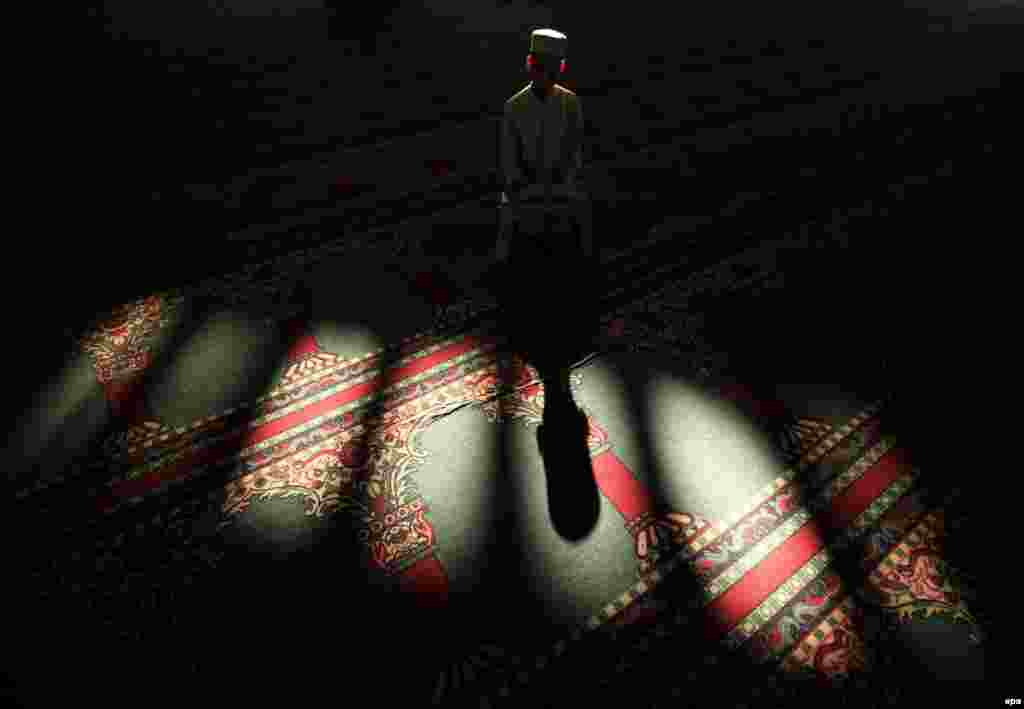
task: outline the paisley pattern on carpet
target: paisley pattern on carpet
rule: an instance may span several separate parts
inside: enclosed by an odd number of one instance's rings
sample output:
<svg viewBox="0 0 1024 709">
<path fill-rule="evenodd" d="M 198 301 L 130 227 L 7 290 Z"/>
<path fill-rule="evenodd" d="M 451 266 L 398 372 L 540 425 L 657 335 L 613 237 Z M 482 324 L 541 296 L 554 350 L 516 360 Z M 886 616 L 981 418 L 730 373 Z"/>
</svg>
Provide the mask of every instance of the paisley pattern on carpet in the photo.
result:
<svg viewBox="0 0 1024 709">
<path fill-rule="evenodd" d="M 608 591 L 604 607 L 557 643 L 526 657 L 490 643 L 451 661 L 437 678 L 432 701 L 442 706 L 521 704 L 589 667 L 595 691 L 627 672 L 638 687 L 662 670 L 653 656 L 682 631 L 698 638 L 683 666 L 727 665 L 741 655 L 749 666 L 771 667 L 784 677 L 808 677 L 827 684 L 873 678 L 886 653 L 880 630 L 868 637 L 868 616 L 882 625 L 924 621 L 968 625 L 974 642 L 983 641 L 982 627 L 968 606 L 973 592 L 965 578 L 942 559 L 953 492 L 933 490 L 898 442 L 878 425 L 886 402 L 875 403 L 839 427 L 793 411 L 733 379 L 715 351 L 700 342 L 701 299 L 771 286 L 771 264 L 762 245 L 685 279 L 672 282 L 605 313 L 602 326 L 607 352 L 628 341 L 628 350 L 665 352 L 771 432 L 785 467 L 734 519 L 708 520 L 691 510 L 663 508 L 619 455 L 605 422 L 586 410 L 587 444 L 599 493 L 619 513 L 635 563 L 635 583 Z M 346 360 L 320 348 L 295 300 L 267 298 L 260 286 L 252 285 L 250 301 L 268 302 L 267 314 L 284 322 L 294 341 L 281 376 L 263 397 L 175 429 L 149 417 L 137 394 L 138 383 L 182 309 L 183 293 L 155 295 L 119 308 L 80 340 L 122 425 L 101 443 L 94 456 L 18 495 L 50 518 L 64 555 L 38 560 L 32 576 L 42 598 L 84 594 L 92 613 L 114 628 L 130 621 L 117 598 L 146 596 L 165 609 L 173 604 L 175 582 L 215 573 L 230 552 L 218 536 L 249 511 L 273 501 L 297 499 L 311 519 L 345 518 L 368 562 L 367 573 L 396 583 L 431 608 L 449 604 L 447 573 L 432 502 L 424 496 L 418 477 L 433 454 L 421 440 L 432 424 L 463 408 L 475 409 L 490 423 L 537 427 L 544 412 L 544 386 L 534 366 L 503 353 L 503 337 L 492 321 L 465 326 L 494 303 L 441 298 L 435 326 L 388 349 Z M 134 572 L 131 563 L 156 538 L 163 549 L 158 577 Z M 587 367 L 579 367 L 569 378 L 574 398 L 587 387 Z M 764 684 L 779 686 L 770 672 Z"/>
</svg>

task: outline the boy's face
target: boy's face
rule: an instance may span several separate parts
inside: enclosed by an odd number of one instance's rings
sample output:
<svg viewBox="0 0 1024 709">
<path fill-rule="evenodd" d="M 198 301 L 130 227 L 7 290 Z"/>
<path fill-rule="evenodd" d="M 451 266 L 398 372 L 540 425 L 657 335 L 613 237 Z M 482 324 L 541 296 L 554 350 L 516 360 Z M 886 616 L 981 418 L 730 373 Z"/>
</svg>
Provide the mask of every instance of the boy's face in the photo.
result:
<svg viewBox="0 0 1024 709">
<path fill-rule="evenodd" d="M 529 75 L 535 86 L 543 91 L 548 91 L 556 83 L 559 73 L 560 59 L 545 56 L 539 54 L 535 54 L 533 64 L 530 68 Z"/>
</svg>

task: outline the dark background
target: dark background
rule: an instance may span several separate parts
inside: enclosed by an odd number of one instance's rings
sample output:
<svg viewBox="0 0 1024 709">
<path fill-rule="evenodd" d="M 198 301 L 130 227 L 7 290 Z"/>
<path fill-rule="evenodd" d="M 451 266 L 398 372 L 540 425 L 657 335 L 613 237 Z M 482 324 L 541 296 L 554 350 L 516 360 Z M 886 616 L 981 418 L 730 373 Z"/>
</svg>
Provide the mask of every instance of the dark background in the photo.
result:
<svg viewBox="0 0 1024 709">
<path fill-rule="evenodd" d="M 37 278 L 5 282 L 22 301 L 20 332 L 41 345 L 108 305 L 230 269 L 268 254 L 269 244 L 228 242 L 225 233 L 248 226 L 274 224 L 312 206 L 344 208 L 352 196 L 326 193 L 318 205 L 273 205 L 273 183 L 235 196 L 222 191 L 231 179 L 290 162 L 419 133 L 429 143 L 432 128 L 499 116 L 503 102 L 526 83 L 522 65 L 531 28 L 553 26 L 570 36 L 569 86 L 585 100 L 589 155 L 612 164 L 592 186 L 601 246 L 633 239 L 667 212 L 708 215 L 743 191 L 780 196 L 749 219 L 754 234 L 770 218 L 799 223 L 808 211 L 829 211 L 892 178 L 935 169 L 956 153 L 958 168 L 909 195 L 896 195 L 885 216 L 854 237 L 865 249 L 821 273 L 874 269 L 876 296 L 918 328 L 947 328 L 943 314 L 963 309 L 977 285 L 952 287 L 987 269 L 1008 227 L 1017 158 L 1022 28 L 1020 3 L 911 1 L 668 4 L 647 2 L 612 8 L 585 3 L 376 3 L 362 7 L 305 0 L 140 3 L 112 0 L 83 7 L 49 58 L 24 57 L 52 73 L 24 102 L 48 159 L 32 165 L 28 184 L 41 197 L 25 230 L 10 239 Z M 423 196 L 465 200 L 493 197 L 498 184 L 496 144 L 472 148 L 495 153 L 494 171 L 458 175 L 442 189 L 424 183 Z M 790 119 L 780 133 L 752 134 L 723 150 L 687 138 L 764 114 Z M 387 182 L 374 185 L 367 218 L 379 223 L 404 218 L 413 208 L 390 193 Z M 794 125 L 795 110 L 867 88 L 867 99 Z M 873 250 L 881 244 L 890 258 L 880 266 Z M 495 226 L 491 221 L 478 230 L 488 242 Z M 395 164 L 392 174 L 401 175 L 412 166 Z"/>
<path fill-rule="evenodd" d="M 581 3 L 374 3 L 369 9 L 303 0 L 218 3 L 94 3 L 64 49 L 67 56 L 42 101 L 53 104 L 58 127 L 45 137 L 57 154 L 46 183 L 56 204 L 65 206 L 77 230 L 91 236 L 65 240 L 89 281 L 103 280 L 104 268 L 133 269 L 139 231 L 145 243 L 172 238 L 183 261 L 165 268 L 186 268 L 198 245 L 217 241 L 224 230 L 242 223 L 280 218 L 258 194 L 233 204 L 213 188 L 240 174 L 347 146 L 365 145 L 452 122 L 499 114 L 502 102 L 524 83 L 522 64 L 530 28 L 552 25 L 570 35 L 570 85 L 584 97 L 608 97 L 636 107 L 630 121 L 592 121 L 592 134 L 630 134 L 639 145 L 654 141 L 645 132 L 658 118 L 677 134 L 714 122 L 727 125 L 735 115 L 694 116 L 708 100 L 751 91 L 732 76 L 715 83 L 715 67 L 744 64 L 766 107 L 774 100 L 802 100 L 792 90 L 829 74 L 852 76 L 874 72 L 891 87 L 900 81 L 929 85 L 935 101 L 968 85 L 1005 89 L 1019 55 L 1019 8 L 1005 7 L 967 15 L 967 4 L 867 2 L 823 5 L 809 2 L 692 4 L 636 3 L 612 10 Z M 786 71 L 765 55 L 785 56 Z M 738 166 L 759 159 L 737 154 Z"/>
<path fill-rule="evenodd" d="M 746 309 L 746 319 L 729 323 L 734 332 L 768 322 L 791 323 L 808 299 L 823 298 L 839 315 L 821 329 L 843 328 L 850 343 L 869 341 L 891 353 L 897 381 L 920 445 L 951 478 L 973 470 L 970 447 L 930 443 L 959 401 L 983 395 L 985 375 L 973 365 L 1006 338 L 991 323 L 997 301 L 982 294 L 1011 237 L 1021 231 L 1011 208 L 1019 185 L 1020 7 L 972 8 L 951 3 L 710 3 L 708 7 L 644 2 L 604 9 L 592 3 L 380 4 L 357 11 L 344 5 L 246 3 L 136 2 L 121 0 L 82 8 L 72 22 L 50 21 L 72 36 L 55 43 L 44 32 L 24 63 L 47 69 L 48 79 L 20 97 L 46 159 L 31 166 L 40 207 L 10 238 L 7 284 L 16 322 L 13 355 L 46 358 L 68 327 L 107 304 L 239 265 L 262 254 L 259 243 L 242 248 L 223 239 L 226 230 L 286 218 L 295 207 L 270 208 L 262 195 L 230 205 L 215 188 L 253 170 L 499 113 L 503 102 L 525 83 L 522 66 L 530 29 L 551 26 L 570 36 L 571 87 L 590 105 L 607 107 L 587 114 L 594 158 L 611 159 L 620 169 L 594 194 L 605 246 L 627 243 L 665 213 L 713 214 L 740 191 L 779 193 L 734 228 L 791 228 L 864 195 L 886 179 L 935 169 L 955 157 L 952 173 L 905 197 L 892 196 L 886 213 L 859 222 L 850 235 L 857 247 L 839 257 L 808 254 L 794 260 L 792 285 L 783 299 Z M 813 104 L 819 95 L 857 89 L 872 82 L 879 86 L 870 108 L 787 127 L 784 135 L 757 136 L 724 151 L 686 142 L 646 158 L 648 147 L 787 106 Z M 493 194 L 495 174 L 462 175 L 468 200 Z M 852 160 L 857 149 L 870 155 L 865 163 Z M 728 105 L 755 94 L 744 108 Z"/>
</svg>

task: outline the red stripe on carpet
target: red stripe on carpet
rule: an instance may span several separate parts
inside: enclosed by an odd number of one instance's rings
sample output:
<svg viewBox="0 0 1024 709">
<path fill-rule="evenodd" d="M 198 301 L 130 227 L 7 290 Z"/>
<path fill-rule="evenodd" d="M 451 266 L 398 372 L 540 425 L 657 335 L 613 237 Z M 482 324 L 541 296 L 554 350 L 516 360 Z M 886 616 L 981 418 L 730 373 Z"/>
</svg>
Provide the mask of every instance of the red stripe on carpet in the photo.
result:
<svg viewBox="0 0 1024 709">
<path fill-rule="evenodd" d="M 371 380 L 349 388 L 292 414 L 249 431 L 243 429 L 234 431 L 218 445 L 192 453 L 178 463 L 153 471 L 139 478 L 113 484 L 110 489 L 112 496 L 122 499 L 139 497 L 187 475 L 192 468 L 214 463 L 302 424 L 380 389 L 417 375 L 447 361 L 484 345 L 488 339 L 468 337 L 462 342 L 449 347 Z"/>
<path fill-rule="evenodd" d="M 252 430 L 242 440 L 243 447 L 250 447 L 309 421 L 374 392 L 420 374 L 451 359 L 455 358 L 484 345 L 484 340 L 476 338 L 466 338 L 463 342 L 451 346 L 426 357 L 416 360 L 410 364 L 376 377 L 369 381 L 356 385 L 292 414 Z"/>
<path fill-rule="evenodd" d="M 824 544 L 823 527 L 835 530 L 845 529 L 893 484 L 907 469 L 907 455 L 900 449 L 893 449 L 878 461 L 844 492 L 833 499 L 827 511 L 804 526 L 721 596 L 708 606 L 707 631 L 709 639 L 719 638 L 733 628 L 763 602 L 783 583 L 821 550 Z"/>
<path fill-rule="evenodd" d="M 440 562 L 435 556 L 431 555 L 418 561 L 398 576 L 399 588 L 404 592 L 409 592 L 418 610 L 429 611 L 434 611 L 446 608 L 449 600 L 448 579 L 444 568 Z"/>
<path fill-rule="evenodd" d="M 782 584 L 819 552 L 824 544 L 824 538 L 816 524 L 812 521 L 804 526 L 723 594 L 708 607 L 705 630 L 707 639 L 717 640 L 727 633 L 752 612 Z"/>
<path fill-rule="evenodd" d="M 310 334 L 303 334 L 294 340 L 289 349 L 287 356 L 289 361 L 295 361 L 309 355 L 315 354 L 320 351 L 314 336 Z"/>
<path fill-rule="evenodd" d="M 137 424 L 149 419 L 147 408 L 146 394 L 142 379 L 142 373 L 140 372 L 132 376 L 123 379 L 106 382 L 102 385 L 105 391 L 105 396 L 109 404 L 112 416 L 123 419 L 125 425 Z"/>
<path fill-rule="evenodd" d="M 902 475 L 909 471 L 909 459 L 904 449 L 894 448 L 889 451 L 844 492 L 833 499 L 827 513 L 822 519 L 822 523 L 833 529 L 839 530 L 848 527 L 875 500 Z"/>
<path fill-rule="evenodd" d="M 320 349 L 313 334 L 309 330 L 309 321 L 305 318 L 294 318 L 285 322 L 282 327 L 284 336 L 289 344 L 287 358 L 289 362 L 297 360 L 309 355 L 319 353 Z"/>
<path fill-rule="evenodd" d="M 593 467 L 595 478 L 600 490 L 618 510 L 627 522 L 631 521 L 644 513 L 653 511 L 653 501 L 646 487 L 632 475 L 630 471 L 612 451 L 606 451 L 593 459 Z"/>
</svg>

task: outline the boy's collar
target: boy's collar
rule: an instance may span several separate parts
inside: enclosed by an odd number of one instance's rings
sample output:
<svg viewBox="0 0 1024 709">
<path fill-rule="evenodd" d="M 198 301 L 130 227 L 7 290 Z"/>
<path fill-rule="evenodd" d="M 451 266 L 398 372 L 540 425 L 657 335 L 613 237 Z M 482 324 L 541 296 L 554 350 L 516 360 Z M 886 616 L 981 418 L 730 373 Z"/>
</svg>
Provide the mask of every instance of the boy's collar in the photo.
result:
<svg viewBox="0 0 1024 709">
<path fill-rule="evenodd" d="M 558 87 L 558 84 L 553 85 L 551 89 L 549 94 L 546 96 L 539 95 L 539 93 L 534 87 L 532 81 L 530 87 L 530 92 L 533 96 L 533 97 L 539 101 L 543 101 L 556 95 Z"/>
</svg>

